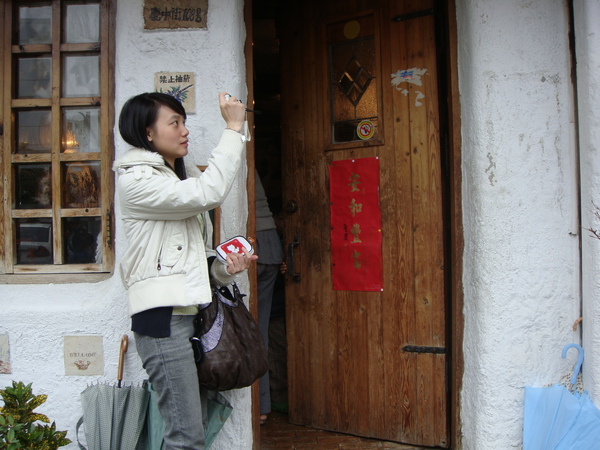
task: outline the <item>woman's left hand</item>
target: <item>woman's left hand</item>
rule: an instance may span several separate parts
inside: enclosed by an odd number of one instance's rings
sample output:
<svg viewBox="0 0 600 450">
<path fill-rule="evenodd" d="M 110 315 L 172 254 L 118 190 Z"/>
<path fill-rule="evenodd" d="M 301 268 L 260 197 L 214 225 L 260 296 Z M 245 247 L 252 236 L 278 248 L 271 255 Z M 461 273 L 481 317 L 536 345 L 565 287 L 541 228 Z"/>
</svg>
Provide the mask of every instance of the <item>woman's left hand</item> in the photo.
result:
<svg viewBox="0 0 600 450">
<path fill-rule="evenodd" d="M 250 267 L 251 262 L 258 259 L 258 255 L 252 255 L 245 250 L 243 254 L 235 253 L 231 253 L 227 254 L 226 259 L 227 263 L 226 272 L 232 275 L 242 272 Z"/>
</svg>

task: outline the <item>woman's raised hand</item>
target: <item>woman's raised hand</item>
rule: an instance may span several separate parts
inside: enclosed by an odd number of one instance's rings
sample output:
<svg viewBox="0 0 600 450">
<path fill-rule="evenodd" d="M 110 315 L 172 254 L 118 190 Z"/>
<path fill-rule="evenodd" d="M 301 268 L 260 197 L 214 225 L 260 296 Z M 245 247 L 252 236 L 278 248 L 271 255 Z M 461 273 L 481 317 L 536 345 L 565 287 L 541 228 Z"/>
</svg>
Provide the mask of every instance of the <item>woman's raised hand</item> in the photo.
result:
<svg viewBox="0 0 600 450">
<path fill-rule="evenodd" d="M 227 124 L 227 128 L 240 132 L 243 127 L 246 115 L 245 106 L 242 101 L 231 95 L 225 92 L 221 92 L 219 95 L 219 102 L 222 116 Z"/>
</svg>

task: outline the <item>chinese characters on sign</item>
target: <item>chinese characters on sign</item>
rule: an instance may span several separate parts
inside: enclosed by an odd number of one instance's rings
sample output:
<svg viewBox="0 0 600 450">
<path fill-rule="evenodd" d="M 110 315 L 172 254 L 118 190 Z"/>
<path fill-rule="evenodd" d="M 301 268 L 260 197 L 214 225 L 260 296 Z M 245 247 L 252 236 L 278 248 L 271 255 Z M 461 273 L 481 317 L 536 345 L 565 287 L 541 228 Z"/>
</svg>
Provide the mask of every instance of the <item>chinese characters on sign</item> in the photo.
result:
<svg viewBox="0 0 600 450">
<path fill-rule="evenodd" d="M 365 158 L 332 162 L 329 167 L 330 181 L 332 274 L 334 290 L 377 291 L 383 290 L 382 275 L 382 255 L 381 218 L 379 200 L 379 158 Z"/>
<path fill-rule="evenodd" d="M 191 114 L 195 113 L 195 80 L 194 73 L 168 72 L 159 72 L 155 74 L 154 82 L 155 86 L 155 91 L 169 94 L 178 99 L 183 105 L 187 114 Z"/>
<path fill-rule="evenodd" d="M 208 0 L 145 0 L 144 7 L 144 29 L 158 29 L 197 28 L 208 28 L 206 23 L 208 4 Z"/>
</svg>

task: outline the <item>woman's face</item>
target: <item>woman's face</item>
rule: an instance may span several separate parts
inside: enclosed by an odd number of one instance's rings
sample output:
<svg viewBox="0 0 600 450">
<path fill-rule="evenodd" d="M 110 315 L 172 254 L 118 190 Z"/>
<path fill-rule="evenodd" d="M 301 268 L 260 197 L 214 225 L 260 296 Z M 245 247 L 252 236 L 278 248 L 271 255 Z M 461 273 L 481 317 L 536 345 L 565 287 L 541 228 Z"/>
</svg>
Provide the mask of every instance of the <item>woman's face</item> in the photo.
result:
<svg viewBox="0 0 600 450">
<path fill-rule="evenodd" d="M 152 144 L 158 153 L 174 168 L 174 160 L 188 154 L 188 138 L 189 132 L 185 125 L 183 116 L 166 106 L 162 105 L 158 110 L 157 119 L 153 126 L 147 129 L 148 139 Z"/>
</svg>

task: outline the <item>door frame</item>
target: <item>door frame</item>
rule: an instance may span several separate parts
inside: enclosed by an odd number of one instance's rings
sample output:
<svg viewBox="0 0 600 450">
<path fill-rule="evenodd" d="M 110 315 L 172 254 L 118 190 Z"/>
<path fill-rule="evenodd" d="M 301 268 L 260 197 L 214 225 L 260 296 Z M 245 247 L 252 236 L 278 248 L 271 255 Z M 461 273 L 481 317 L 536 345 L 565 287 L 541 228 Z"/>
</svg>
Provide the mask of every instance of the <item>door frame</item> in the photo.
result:
<svg viewBox="0 0 600 450">
<path fill-rule="evenodd" d="M 247 91 L 246 105 L 254 105 L 254 81 L 252 76 L 254 68 L 253 57 L 253 31 L 252 0 L 245 0 L 243 12 L 246 32 L 246 38 L 244 46 L 244 51 L 246 63 L 245 68 L 245 76 Z M 255 201 L 255 141 L 252 139 L 246 143 L 247 180 L 246 187 L 247 191 L 248 213 L 246 228 L 246 236 L 256 238 Z M 260 398 L 259 379 L 251 385 L 251 418 L 252 440 L 252 450 L 260 450 Z M 258 304 L 257 271 L 256 264 L 252 264 L 248 270 L 249 284 L 249 311 L 258 322 Z M 247 117 L 249 130 L 254 136 L 254 115 L 250 113 Z"/>
<path fill-rule="evenodd" d="M 442 40 L 446 81 L 445 85 L 446 101 L 444 111 L 446 115 L 447 133 L 447 159 L 448 181 L 447 186 L 449 193 L 447 199 L 448 214 L 449 250 L 451 268 L 450 272 L 448 328 L 450 366 L 449 371 L 449 403 L 450 449 L 462 449 L 462 427 L 460 414 L 462 382 L 464 369 L 463 344 L 464 333 L 463 296 L 463 257 L 464 243 L 462 213 L 462 203 L 461 114 L 459 93 L 457 56 L 458 50 L 455 0 L 439 0 L 444 13 L 444 23 L 440 24 L 445 39 Z M 252 51 L 253 36 L 252 31 L 253 18 L 252 11 L 252 0 L 244 0 L 244 17 L 246 32 L 245 52 L 246 64 L 246 84 L 248 92 L 247 104 L 252 105 L 254 101 L 254 88 L 253 79 L 254 65 Z M 254 140 L 247 143 L 247 158 L 248 174 L 247 185 L 248 207 L 247 236 L 256 235 L 254 181 Z M 252 385 L 252 414 L 253 450 L 260 449 L 259 396 L 258 381 Z M 249 272 L 250 288 L 250 310 L 255 317 L 257 313 L 257 294 L 256 269 L 253 265 Z M 249 128 L 253 131 L 254 125 L 253 115 L 248 115 Z"/>
<path fill-rule="evenodd" d="M 444 4 L 445 22 L 442 26 L 445 38 L 443 52 L 446 57 L 444 62 L 446 69 L 446 118 L 448 138 L 447 146 L 448 156 L 448 178 L 449 236 L 451 272 L 450 270 L 449 329 L 450 355 L 449 382 L 450 448 L 457 449 L 462 448 L 461 397 L 464 366 L 463 341 L 464 335 L 464 321 L 463 308 L 464 304 L 463 287 L 463 267 L 464 233 L 462 217 L 462 195 L 461 116 L 458 77 L 458 63 L 457 59 L 458 47 L 456 11 L 456 0 L 445 0 Z"/>
</svg>

